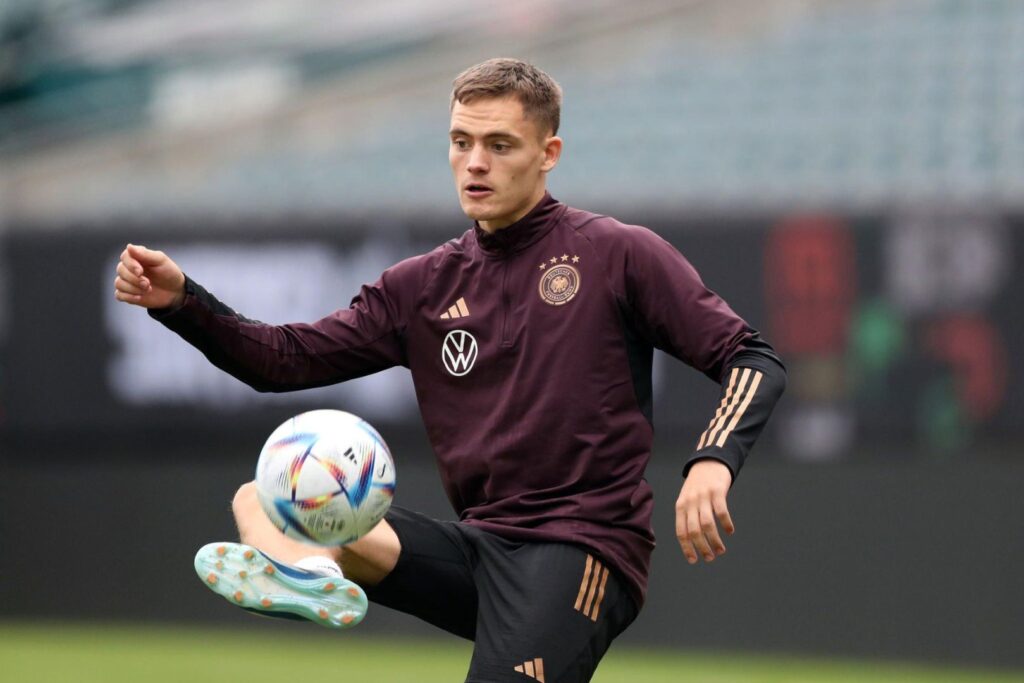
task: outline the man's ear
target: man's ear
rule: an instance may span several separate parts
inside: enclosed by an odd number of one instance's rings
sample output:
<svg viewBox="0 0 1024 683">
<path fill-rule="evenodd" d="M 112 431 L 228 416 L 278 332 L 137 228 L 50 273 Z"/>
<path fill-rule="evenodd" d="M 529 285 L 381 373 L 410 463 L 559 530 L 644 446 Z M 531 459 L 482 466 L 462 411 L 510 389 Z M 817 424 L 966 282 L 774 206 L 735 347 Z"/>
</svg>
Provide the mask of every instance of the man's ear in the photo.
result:
<svg viewBox="0 0 1024 683">
<path fill-rule="evenodd" d="M 563 147 L 563 140 L 557 136 L 551 136 L 546 139 L 544 148 L 545 158 L 541 168 L 542 172 L 547 172 L 553 169 L 557 164 L 561 155 Z"/>
</svg>

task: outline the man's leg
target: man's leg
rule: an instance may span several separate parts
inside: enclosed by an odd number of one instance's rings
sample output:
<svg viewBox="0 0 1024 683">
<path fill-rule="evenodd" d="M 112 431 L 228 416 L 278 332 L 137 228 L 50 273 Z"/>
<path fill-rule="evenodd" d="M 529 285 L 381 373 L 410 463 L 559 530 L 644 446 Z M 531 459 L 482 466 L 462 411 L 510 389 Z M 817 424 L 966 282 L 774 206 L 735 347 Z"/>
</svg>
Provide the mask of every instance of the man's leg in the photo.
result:
<svg viewBox="0 0 1024 683">
<path fill-rule="evenodd" d="M 343 549 L 315 546 L 287 537 L 272 524 L 259 503 L 254 483 L 242 485 L 233 500 L 232 507 L 242 543 L 212 543 L 200 549 L 195 558 L 196 571 L 210 589 L 239 607 L 268 616 L 304 619 L 332 628 L 346 628 L 358 624 L 366 614 L 367 600 L 362 585 L 375 585 L 388 574 L 397 562 L 401 547 L 393 530 L 385 521 L 358 541 Z M 343 576 L 337 564 L 339 560 L 345 565 L 347 576 Z"/>
<path fill-rule="evenodd" d="M 399 559 L 391 571 L 377 584 L 366 588 L 367 597 L 376 604 L 388 607 L 416 617 L 450 633 L 471 640 L 475 637 L 477 623 L 478 593 L 473 574 L 476 556 L 466 543 L 459 523 L 437 521 L 419 513 L 393 505 L 384 520 L 399 539 Z M 364 548 L 358 556 L 361 560 L 371 559 L 376 547 Z M 343 557 L 347 568 L 350 560 Z"/>
<path fill-rule="evenodd" d="M 250 610 L 268 613 L 283 605 L 284 616 L 294 614 L 332 627 L 359 624 L 366 607 L 365 587 L 371 601 L 409 614 L 457 635 L 472 639 L 476 628 L 477 595 L 472 575 L 471 560 L 455 523 L 438 521 L 394 505 L 384 520 L 360 540 L 340 548 L 329 548 L 307 544 L 287 537 L 276 528 L 262 510 L 253 483 L 242 485 L 233 500 L 232 507 L 242 544 L 227 543 L 206 545 L 197 556 L 197 570 L 215 592 Z M 299 568 L 315 556 L 341 565 L 346 578 L 340 580 L 324 575 L 310 575 Z M 253 562 L 256 566 L 260 595 L 249 596 L 248 584 L 253 582 Z M 326 605 L 329 617 L 325 622 L 321 609 L 328 600 L 348 602 L 339 606 Z M 246 584 L 241 600 L 237 599 L 239 578 Z M 264 598 L 270 598 L 270 607 L 263 604 Z"/>
<path fill-rule="evenodd" d="M 341 566 L 346 578 L 366 588 L 376 585 L 392 571 L 398 561 L 401 550 L 399 539 L 390 525 L 384 520 L 362 538 L 344 547 L 326 547 L 309 544 L 290 538 L 277 529 L 264 512 L 259 502 L 254 482 L 249 482 L 240 487 L 232 502 L 232 509 L 242 543 L 255 547 L 279 561 L 293 565 L 301 560 L 315 556 L 327 557 Z"/>
<path fill-rule="evenodd" d="M 638 610 L 621 581 L 599 558 L 576 546 L 552 543 L 515 543 L 474 529 L 473 544 L 479 558 L 475 573 L 480 599 L 474 652 L 467 683 L 526 683 L 530 679 L 544 683 L 584 683 L 590 680 L 598 664 L 612 642 L 634 619 Z"/>
</svg>

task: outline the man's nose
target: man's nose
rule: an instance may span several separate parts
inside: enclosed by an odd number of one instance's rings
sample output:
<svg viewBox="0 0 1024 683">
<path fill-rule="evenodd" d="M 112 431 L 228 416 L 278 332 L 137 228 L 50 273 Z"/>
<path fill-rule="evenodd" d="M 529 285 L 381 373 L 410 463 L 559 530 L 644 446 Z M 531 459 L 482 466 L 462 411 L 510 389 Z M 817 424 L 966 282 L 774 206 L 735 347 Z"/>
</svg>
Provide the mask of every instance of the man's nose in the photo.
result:
<svg viewBox="0 0 1024 683">
<path fill-rule="evenodd" d="M 489 169 L 489 160 L 485 149 L 478 146 L 470 151 L 467 167 L 467 170 L 472 173 L 486 173 Z"/>
</svg>

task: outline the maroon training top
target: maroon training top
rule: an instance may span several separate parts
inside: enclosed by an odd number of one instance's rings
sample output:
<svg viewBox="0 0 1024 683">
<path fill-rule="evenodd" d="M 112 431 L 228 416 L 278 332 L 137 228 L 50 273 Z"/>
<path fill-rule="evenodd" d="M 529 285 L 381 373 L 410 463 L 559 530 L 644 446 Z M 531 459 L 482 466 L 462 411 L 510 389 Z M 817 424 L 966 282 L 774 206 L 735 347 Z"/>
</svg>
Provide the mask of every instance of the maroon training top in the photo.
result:
<svg viewBox="0 0 1024 683">
<path fill-rule="evenodd" d="M 721 382 L 735 355 L 751 347 L 758 334 L 702 283 L 697 273 L 675 248 L 647 229 L 568 207 L 547 195 L 524 219 L 491 235 L 475 227 L 438 248 L 390 267 L 375 284 L 364 286 L 349 306 L 311 324 L 267 325 L 240 316 L 189 279 L 185 304 L 175 311 L 151 311 L 152 315 L 203 351 L 213 363 L 261 391 L 287 391 L 335 383 L 401 364 L 411 370 L 419 405 L 448 496 L 461 521 L 513 540 L 570 542 L 588 548 L 624 577 L 634 598 L 642 605 L 654 538 L 651 530 L 652 492 L 643 475 L 651 452 L 653 430 L 650 420 L 652 347 L 660 348 Z"/>
</svg>

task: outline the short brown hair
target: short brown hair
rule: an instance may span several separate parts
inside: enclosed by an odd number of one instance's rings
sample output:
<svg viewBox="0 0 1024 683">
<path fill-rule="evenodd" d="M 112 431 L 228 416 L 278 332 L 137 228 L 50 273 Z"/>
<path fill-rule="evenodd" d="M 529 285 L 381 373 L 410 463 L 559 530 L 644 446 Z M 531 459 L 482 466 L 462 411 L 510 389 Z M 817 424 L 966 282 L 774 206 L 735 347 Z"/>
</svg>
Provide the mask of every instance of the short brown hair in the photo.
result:
<svg viewBox="0 0 1024 683">
<path fill-rule="evenodd" d="M 451 95 L 450 108 L 454 108 L 455 103 L 467 104 L 475 99 L 513 95 L 522 103 L 525 117 L 534 119 L 541 125 L 542 131 L 546 128 L 557 134 L 560 122 L 560 110 L 562 98 L 562 89 L 548 74 L 534 66 L 520 60 L 509 58 L 493 58 L 465 70 L 455 78 Z"/>
</svg>

